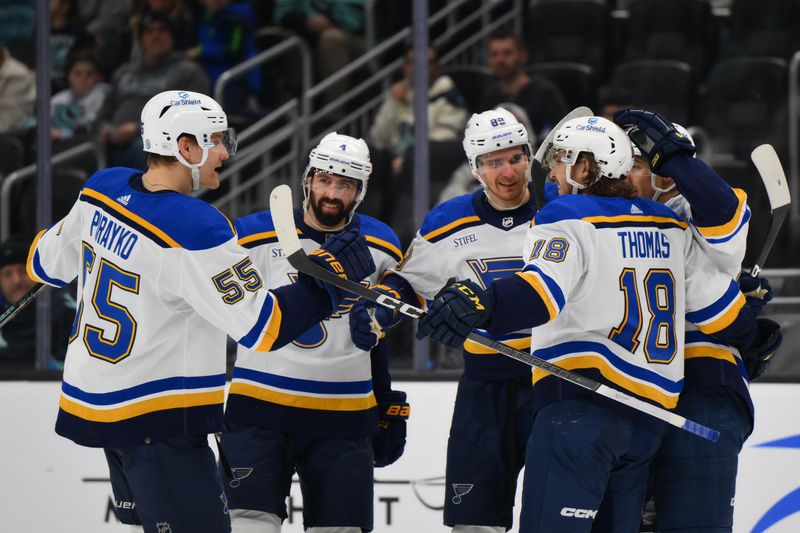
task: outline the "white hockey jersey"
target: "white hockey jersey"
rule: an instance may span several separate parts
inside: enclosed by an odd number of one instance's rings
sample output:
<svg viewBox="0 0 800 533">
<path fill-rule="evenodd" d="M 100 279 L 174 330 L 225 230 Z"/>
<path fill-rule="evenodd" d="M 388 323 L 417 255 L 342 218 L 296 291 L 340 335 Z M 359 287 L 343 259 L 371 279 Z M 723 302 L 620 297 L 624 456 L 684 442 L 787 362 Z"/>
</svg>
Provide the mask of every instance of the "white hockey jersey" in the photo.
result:
<svg viewBox="0 0 800 533">
<path fill-rule="evenodd" d="M 284 431 L 350 437 L 372 435 L 377 429 L 377 407 L 373 386 L 370 353 L 358 349 L 351 340 L 348 317 L 352 304 L 343 307 L 329 318 L 315 325 L 299 337 L 267 357 L 240 346 L 238 352 L 226 410 L 227 419 Z M 267 287 L 275 288 L 294 283 L 298 273 L 288 262 L 277 239 L 270 211 L 264 211 L 237 220 L 235 224 L 241 245 L 248 249 L 253 262 L 264 275 Z M 368 278 L 371 284 L 378 283 L 381 273 L 397 264 L 401 257 L 399 239 L 388 226 L 371 217 L 356 214 L 348 226 L 358 228 L 366 240 L 376 266 L 376 272 Z M 318 247 L 331 234 L 319 232 L 303 222 L 302 210 L 295 210 L 295 221 L 303 246 L 307 251 Z"/>
<path fill-rule="evenodd" d="M 727 345 L 700 331 L 692 323 L 686 322 L 685 355 L 685 378 L 687 383 L 710 384 L 723 384 L 731 387 L 740 395 L 752 414 L 753 410 L 752 400 L 749 393 L 749 382 L 745 366 L 737 349 Z M 692 220 L 691 208 L 686 198 L 679 194 L 668 200 L 665 204 L 677 213 L 679 217 L 690 223 L 695 240 L 717 269 L 732 277 L 738 277 L 746 251 L 746 242 L 751 214 L 748 206 L 746 193 L 740 189 L 732 189 L 739 204 L 730 220 L 713 227 L 697 227 Z"/>
<path fill-rule="evenodd" d="M 218 211 L 201 200 L 172 191 L 147 192 L 141 185 L 141 171 L 114 167 L 96 173 L 86 183 L 70 213 L 55 226 L 40 233 L 31 248 L 27 269 L 32 279 L 61 287 L 78 277 L 77 312 L 66 357 L 56 432 L 86 446 L 116 447 L 140 444 L 146 440 L 221 431 L 225 383 L 225 346 L 226 332 L 243 344 L 265 352 L 286 342 L 285 333 L 301 324 L 311 324 L 306 312 L 268 291 L 245 250 L 238 245 L 232 224 Z"/>
<path fill-rule="evenodd" d="M 531 220 L 536 211 L 533 192 L 527 204 L 512 211 L 497 211 L 488 204 L 483 189 L 454 198 L 437 206 L 427 215 L 402 261 L 393 272 L 408 282 L 417 294 L 421 304 L 432 299 L 452 279 L 470 279 L 485 288 L 489 287 L 495 280 L 518 272 L 524 264 L 520 251 Z M 474 379 L 507 379 L 531 375 L 531 367 L 502 355 L 468 339 L 464 344 L 465 374 Z M 492 336 L 515 348 L 524 351 L 529 350 L 531 341 L 529 332 Z M 391 275 L 384 281 L 391 286 Z"/>
<path fill-rule="evenodd" d="M 693 239 L 688 224 L 663 205 L 644 199 L 607 198 L 584 195 L 567 195 L 549 203 L 536 217 L 527 237 L 524 252 L 529 261 L 520 275 L 544 301 L 551 320 L 533 330 L 535 355 L 570 370 L 577 370 L 593 378 L 667 408 L 675 407 L 683 384 L 684 316 L 696 323 L 701 331 L 711 333 L 721 330 L 733 321 L 745 302 L 735 281 L 717 270 Z M 556 379 L 535 368 L 534 373 L 534 392 L 544 380 Z"/>
</svg>

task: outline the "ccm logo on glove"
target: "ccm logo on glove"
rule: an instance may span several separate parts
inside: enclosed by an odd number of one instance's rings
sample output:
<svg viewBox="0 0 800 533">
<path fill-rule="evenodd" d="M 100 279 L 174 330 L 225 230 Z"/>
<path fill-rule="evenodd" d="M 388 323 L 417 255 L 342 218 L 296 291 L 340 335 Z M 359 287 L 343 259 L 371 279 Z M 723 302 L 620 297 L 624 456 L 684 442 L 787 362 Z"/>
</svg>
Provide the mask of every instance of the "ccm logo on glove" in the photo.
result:
<svg viewBox="0 0 800 533">
<path fill-rule="evenodd" d="M 467 286 L 463 284 L 455 284 L 455 287 L 461 292 L 468 296 L 470 301 L 472 301 L 475 305 L 475 309 L 481 311 L 486 309 L 481 302 L 479 297 Z"/>
</svg>

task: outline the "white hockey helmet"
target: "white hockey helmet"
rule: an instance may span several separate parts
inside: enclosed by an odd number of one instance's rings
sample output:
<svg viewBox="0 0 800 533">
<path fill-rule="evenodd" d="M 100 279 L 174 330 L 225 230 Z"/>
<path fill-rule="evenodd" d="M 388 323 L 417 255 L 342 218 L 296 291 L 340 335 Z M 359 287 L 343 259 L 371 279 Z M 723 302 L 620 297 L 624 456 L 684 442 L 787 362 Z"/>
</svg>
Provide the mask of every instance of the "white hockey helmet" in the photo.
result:
<svg viewBox="0 0 800 533">
<path fill-rule="evenodd" d="M 657 180 L 661 176 L 651 171 L 651 185 L 654 192 L 651 200 L 658 200 L 661 194 L 669 192 L 675 189 L 676 185 L 674 181 L 668 188 L 662 188 L 657 185 Z M 684 136 L 694 145 L 694 140 L 689 131 L 681 125 L 677 123 L 673 123 L 673 125 L 678 132 Z M 638 147 L 632 141 L 633 152 L 635 156 L 641 156 L 646 158 Z"/>
<path fill-rule="evenodd" d="M 365 196 L 370 175 L 372 171 L 368 146 L 364 140 L 335 132 L 330 132 L 324 136 L 316 147 L 311 150 L 308 164 L 303 175 L 304 209 L 308 210 L 310 199 L 309 180 L 315 172 L 320 171 L 357 180 L 360 184 L 355 204 L 347 219 L 346 224 L 352 219 L 353 214 Z"/>
<path fill-rule="evenodd" d="M 223 132 L 223 143 L 230 156 L 235 155 L 237 146 L 235 130 L 228 127 L 226 114 L 215 100 L 206 95 L 194 92 L 173 90 L 162 92 L 152 97 L 143 108 L 141 115 L 141 133 L 143 141 L 144 151 L 165 156 L 174 156 L 180 163 L 192 169 L 192 190 L 199 189 L 199 169 L 206 161 L 209 149 L 215 145 L 211 134 Z M 181 134 L 192 134 L 203 151 L 201 161 L 196 164 L 190 164 L 181 156 L 178 146 L 178 139 Z"/>
<path fill-rule="evenodd" d="M 530 158 L 532 151 L 527 130 L 512 113 L 505 109 L 499 107 L 488 111 L 473 114 L 468 121 L 466 126 L 463 143 L 463 147 L 471 168 L 473 175 L 483 183 L 478 173 L 478 158 L 482 155 L 492 152 L 516 146 L 522 146 L 526 154 Z"/>
<path fill-rule="evenodd" d="M 579 155 L 584 152 L 591 153 L 599 166 L 599 173 L 595 181 L 600 178 L 617 179 L 625 179 L 633 165 L 633 153 L 632 144 L 625 131 L 614 123 L 604 118 L 594 116 L 574 118 L 563 124 L 555 133 L 552 146 L 545 156 L 546 165 L 552 167 L 555 163 L 554 158 L 557 152 L 564 151 L 567 163 L 566 174 L 567 180 L 573 187 L 573 193 L 590 186 L 595 182 L 582 184 L 571 179 L 571 166 L 576 162 Z"/>
</svg>

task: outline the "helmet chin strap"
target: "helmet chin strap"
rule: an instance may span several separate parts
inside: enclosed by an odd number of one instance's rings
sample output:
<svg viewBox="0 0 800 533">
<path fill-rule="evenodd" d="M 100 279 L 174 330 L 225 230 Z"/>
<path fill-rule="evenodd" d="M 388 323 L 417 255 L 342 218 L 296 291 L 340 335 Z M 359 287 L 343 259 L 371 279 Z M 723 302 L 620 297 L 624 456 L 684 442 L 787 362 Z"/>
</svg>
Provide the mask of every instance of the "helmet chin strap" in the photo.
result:
<svg viewBox="0 0 800 533">
<path fill-rule="evenodd" d="M 181 164 L 191 169 L 192 191 L 197 191 L 200 187 L 200 177 L 199 168 L 206 162 L 208 154 L 208 148 L 202 148 L 203 152 L 200 162 L 196 164 L 189 164 L 184 157 L 179 152 L 175 152 L 175 156 Z"/>
<path fill-rule="evenodd" d="M 670 192 L 675 189 L 676 185 L 674 182 L 669 187 L 665 189 L 657 186 L 656 183 L 658 177 L 659 176 L 651 172 L 651 185 L 654 191 L 652 198 L 652 200 L 657 201 L 661 194 Z"/>
<path fill-rule="evenodd" d="M 572 194 L 578 194 L 580 190 L 584 189 L 588 186 L 575 180 L 571 177 L 571 173 L 573 166 L 572 161 L 567 161 L 565 164 L 565 170 L 566 180 L 572 187 Z"/>
</svg>

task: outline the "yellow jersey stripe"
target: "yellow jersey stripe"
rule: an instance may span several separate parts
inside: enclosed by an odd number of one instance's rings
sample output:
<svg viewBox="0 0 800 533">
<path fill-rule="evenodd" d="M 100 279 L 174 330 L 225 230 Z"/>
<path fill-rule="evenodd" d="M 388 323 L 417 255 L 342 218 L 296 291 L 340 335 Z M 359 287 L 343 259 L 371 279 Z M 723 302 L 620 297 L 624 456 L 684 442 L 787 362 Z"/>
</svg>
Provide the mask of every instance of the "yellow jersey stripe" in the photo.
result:
<svg viewBox="0 0 800 533">
<path fill-rule="evenodd" d="M 735 320 L 739 313 L 746 303 L 744 296 L 740 292 L 736 299 L 728 308 L 727 310 L 716 318 L 703 324 L 697 324 L 697 328 L 702 332 L 708 334 L 713 334 L 727 327 Z"/>
<path fill-rule="evenodd" d="M 162 230 L 143 218 L 127 209 L 103 194 L 92 189 L 84 188 L 82 193 L 95 199 L 101 202 L 111 209 L 132 220 L 153 233 L 163 240 L 167 244 L 171 247 L 176 248 L 181 248 L 181 245 Z"/>
<path fill-rule="evenodd" d="M 635 215 L 617 215 L 615 216 L 600 216 L 584 217 L 581 220 L 591 223 L 606 223 L 629 222 L 637 222 L 641 223 L 645 222 L 656 223 L 668 223 L 676 225 L 682 228 L 688 228 L 688 223 L 674 218 L 657 216 Z"/>
<path fill-rule="evenodd" d="M 724 360 L 735 365 L 737 364 L 734 356 L 732 352 L 725 349 L 708 346 L 686 346 L 684 353 L 685 360 L 697 358 L 708 358 Z"/>
<path fill-rule="evenodd" d="M 432 231 L 423 236 L 423 239 L 429 240 L 449 231 L 461 225 L 480 221 L 480 218 L 477 216 L 470 216 L 458 219 L 442 227 Z"/>
<path fill-rule="evenodd" d="M 33 260 L 38 242 L 47 230 L 43 228 L 37 235 L 30 246 L 28 256 L 26 262 L 26 271 L 30 279 L 38 283 L 45 283 L 39 279 L 34 272 L 33 265 Z"/>
<path fill-rule="evenodd" d="M 254 241 L 265 239 L 275 238 L 277 235 L 276 231 L 267 231 L 269 232 L 264 232 L 252 234 L 238 239 L 238 244 L 243 245 L 247 244 Z"/>
<path fill-rule="evenodd" d="M 368 235 L 365 236 L 366 241 L 374 243 L 389 249 L 393 252 L 399 257 L 402 258 L 403 254 L 400 249 L 391 243 L 387 241 Z"/>
<path fill-rule="evenodd" d="M 739 201 L 739 204 L 732 218 L 726 223 L 718 226 L 706 227 L 697 227 L 698 230 L 703 237 L 719 237 L 726 236 L 734 232 L 739 227 L 744 210 L 746 206 L 747 195 L 742 189 L 733 189 L 736 196 Z"/>
<path fill-rule="evenodd" d="M 497 354 L 498 352 L 468 339 L 467 339 L 463 346 L 465 351 L 469 352 L 471 354 L 482 355 Z M 525 337 L 526 338 L 504 340 L 499 342 L 521 351 L 529 351 L 531 344 L 531 337 Z"/>
<path fill-rule="evenodd" d="M 273 308 L 266 331 L 264 334 L 260 343 L 255 349 L 256 351 L 265 352 L 271 351 L 272 347 L 280 332 L 282 317 L 282 313 L 279 306 L 278 300 L 271 293 L 267 296 L 273 299 Z"/>
<path fill-rule="evenodd" d="M 149 399 L 122 407 L 107 409 L 98 409 L 75 402 L 62 393 L 59 404 L 60 408 L 68 413 L 88 421 L 97 422 L 116 422 L 132 418 L 153 412 L 170 409 L 185 408 L 220 404 L 224 403 L 224 390 L 211 392 L 189 393 L 183 393 Z"/>
<path fill-rule="evenodd" d="M 365 397 L 351 398 L 339 398 L 302 396 L 260 387 L 247 383 L 233 381 L 229 393 L 251 397 L 263 401 L 291 407 L 331 411 L 362 411 L 375 407 L 377 404 L 373 393 Z"/>
<path fill-rule="evenodd" d="M 600 371 L 604 378 L 619 386 L 624 390 L 653 401 L 668 409 L 676 407 L 678 400 L 678 395 L 667 394 L 656 388 L 634 380 L 619 371 L 607 362 L 603 357 L 596 355 L 578 355 L 565 358 L 553 362 L 561 368 L 572 371 L 583 369 L 595 369 Z M 533 378 L 533 384 L 551 374 L 534 367 Z"/>
<path fill-rule="evenodd" d="M 553 320 L 557 316 L 558 308 L 554 300 L 552 299 L 537 275 L 532 272 L 524 271 L 526 272 L 516 272 L 515 274 L 519 276 L 529 284 L 539 295 L 547 308 L 549 315 L 549 320 Z"/>
</svg>

